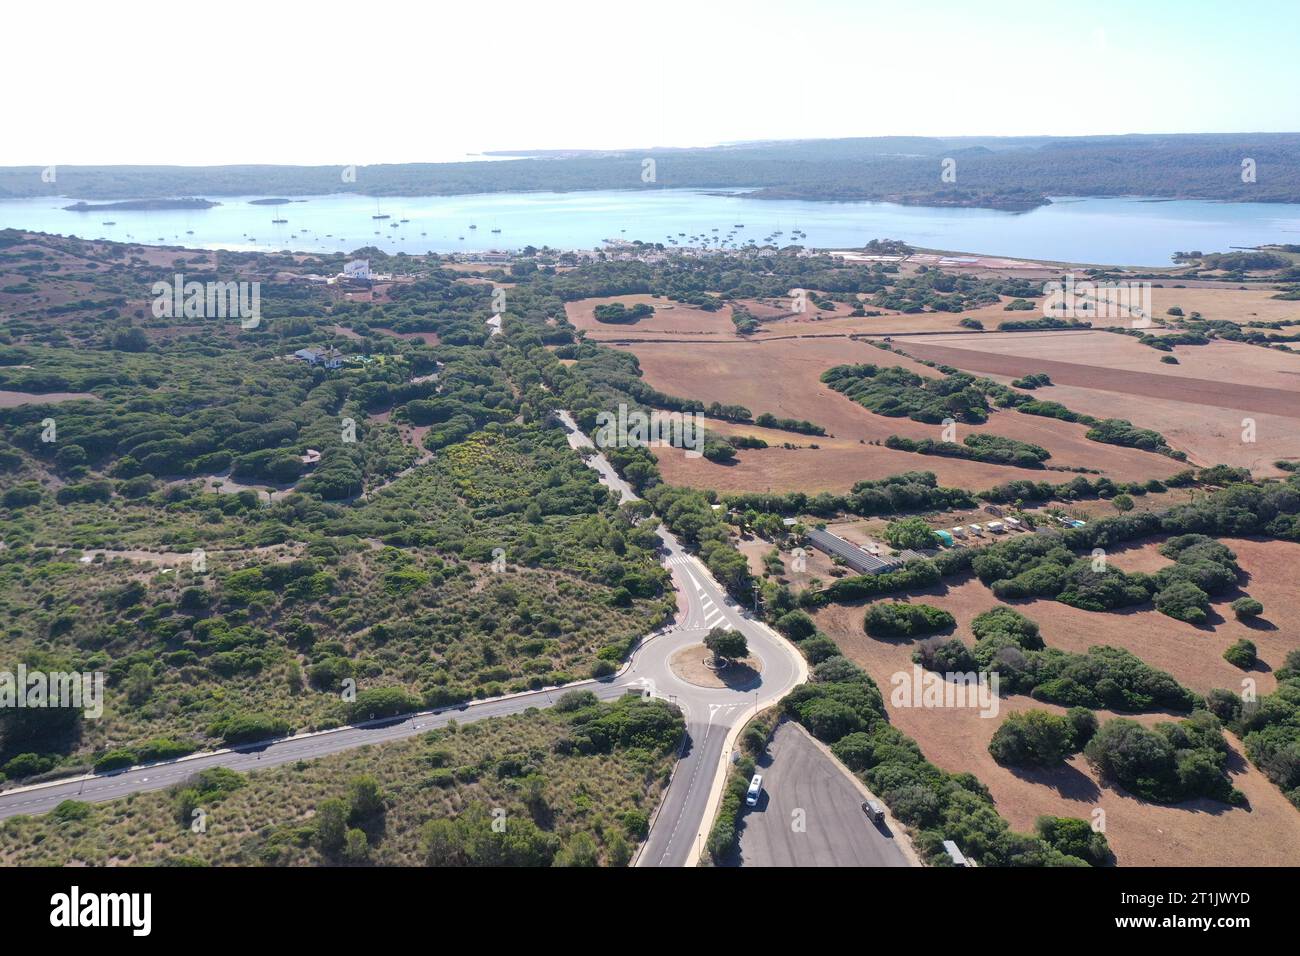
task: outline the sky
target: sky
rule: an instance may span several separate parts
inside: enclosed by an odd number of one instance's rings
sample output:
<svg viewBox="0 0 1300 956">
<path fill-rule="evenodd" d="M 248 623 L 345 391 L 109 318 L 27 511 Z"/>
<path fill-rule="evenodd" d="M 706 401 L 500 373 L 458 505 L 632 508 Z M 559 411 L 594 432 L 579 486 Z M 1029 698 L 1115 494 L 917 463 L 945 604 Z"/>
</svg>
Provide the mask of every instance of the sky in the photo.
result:
<svg viewBox="0 0 1300 956">
<path fill-rule="evenodd" d="M 1268 0 L 1226 5 L 1209 0 L 1064 2 L 815 0 L 549 0 L 446 3 L 225 0 L 220 4 L 181 4 L 171 0 L 64 0 L 56 4 L 9 4 L 0 43 L 0 76 L 8 93 L 0 141 L 0 165 L 276 163 L 338 165 L 452 160 L 487 150 L 693 146 L 748 140 L 891 135 L 1081 135 L 1140 132 L 1300 131 L 1300 2 Z"/>
</svg>

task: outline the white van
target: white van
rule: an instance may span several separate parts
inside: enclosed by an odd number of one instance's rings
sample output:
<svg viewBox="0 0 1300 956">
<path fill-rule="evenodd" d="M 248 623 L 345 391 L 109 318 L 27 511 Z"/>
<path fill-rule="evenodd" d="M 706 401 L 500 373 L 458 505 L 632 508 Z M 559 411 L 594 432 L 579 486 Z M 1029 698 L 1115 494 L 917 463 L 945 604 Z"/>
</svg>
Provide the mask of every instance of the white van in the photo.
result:
<svg viewBox="0 0 1300 956">
<path fill-rule="evenodd" d="M 862 809 L 871 822 L 878 825 L 884 821 L 884 808 L 876 801 L 870 799 L 862 803 Z"/>
<path fill-rule="evenodd" d="M 749 786 L 746 797 L 746 805 L 753 808 L 758 802 L 762 787 L 762 776 L 759 774 L 755 774 L 752 779 Z"/>
</svg>

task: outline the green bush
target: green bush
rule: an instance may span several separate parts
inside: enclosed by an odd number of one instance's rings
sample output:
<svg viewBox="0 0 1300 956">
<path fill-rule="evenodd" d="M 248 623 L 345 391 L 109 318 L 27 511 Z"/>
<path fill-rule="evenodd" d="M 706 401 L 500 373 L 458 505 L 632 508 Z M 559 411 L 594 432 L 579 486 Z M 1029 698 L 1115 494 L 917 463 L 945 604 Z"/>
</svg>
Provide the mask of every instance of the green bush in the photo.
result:
<svg viewBox="0 0 1300 956">
<path fill-rule="evenodd" d="M 1254 618 L 1262 614 L 1265 606 L 1259 601 L 1248 596 L 1234 600 L 1231 605 L 1232 610 L 1237 618 L 1243 620 Z"/>
<path fill-rule="evenodd" d="M 1094 866 L 1106 866 L 1114 863 L 1114 856 L 1103 833 L 1094 831 L 1088 822 L 1077 818 L 1042 816 L 1036 821 L 1035 830 L 1041 839 L 1059 851 L 1084 860 Z"/>
<path fill-rule="evenodd" d="M 1224 651 L 1223 658 L 1231 664 L 1244 670 L 1252 668 L 1257 663 L 1257 651 L 1256 646 L 1252 641 L 1243 638 L 1235 642 Z"/>
<path fill-rule="evenodd" d="M 989 752 L 999 763 L 1014 766 L 1051 767 L 1061 765 L 1068 756 L 1077 751 L 1075 728 L 1073 722 L 1067 717 L 1040 710 L 1029 710 L 1009 714 L 997 728 L 988 746 Z"/>
<path fill-rule="evenodd" d="M 1230 803 L 1240 803 L 1244 799 L 1232 787 L 1225 770 L 1229 749 L 1216 718 L 1206 711 L 1198 711 L 1185 721 L 1161 723 L 1151 729 L 1126 718 L 1112 719 L 1102 726 L 1083 750 L 1088 762 L 1105 779 L 1119 785 L 1140 798 L 1160 803 L 1174 803 L 1197 797 L 1206 797 Z"/>
<path fill-rule="evenodd" d="M 907 637 L 933 633 L 955 626 L 955 618 L 949 612 L 928 605 L 903 602 L 875 603 L 868 608 L 864 620 L 864 630 L 873 637 Z"/>
</svg>

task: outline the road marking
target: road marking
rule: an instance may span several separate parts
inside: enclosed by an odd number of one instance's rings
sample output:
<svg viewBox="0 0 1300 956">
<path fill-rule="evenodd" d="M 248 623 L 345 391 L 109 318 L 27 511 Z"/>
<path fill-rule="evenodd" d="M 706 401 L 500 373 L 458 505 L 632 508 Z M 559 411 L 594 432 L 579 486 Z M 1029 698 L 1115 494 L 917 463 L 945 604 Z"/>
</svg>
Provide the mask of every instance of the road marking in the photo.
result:
<svg viewBox="0 0 1300 956">
<path fill-rule="evenodd" d="M 728 716 L 732 710 L 739 705 L 735 704 L 709 704 L 709 724 L 712 725 L 715 716 L 719 710 L 725 711 Z"/>
<path fill-rule="evenodd" d="M 685 813 L 690 795 L 694 788 L 699 769 L 703 761 L 696 757 L 678 813 L 663 852 L 658 863 L 662 864 L 668 857 Z M 703 737 L 694 753 L 698 753 L 703 748 L 704 744 L 712 730 L 711 721 Z"/>
</svg>

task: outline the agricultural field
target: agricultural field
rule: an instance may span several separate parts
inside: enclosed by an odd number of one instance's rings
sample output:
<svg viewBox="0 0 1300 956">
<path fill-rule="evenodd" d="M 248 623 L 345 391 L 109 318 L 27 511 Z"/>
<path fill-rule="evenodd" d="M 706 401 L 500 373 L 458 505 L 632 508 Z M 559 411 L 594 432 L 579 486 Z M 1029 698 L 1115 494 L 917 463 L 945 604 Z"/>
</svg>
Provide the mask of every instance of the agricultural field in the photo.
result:
<svg viewBox="0 0 1300 956">
<path fill-rule="evenodd" d="M 973 773 L 989 788 L 998 809 L 1016 829 L 1029 830 L 1040 814 L 1090 819 L 1097 808 L 1105 812 L 1105 834 L 1120 866 L 1239 866 L 1286 865 L 1300 853 L 1300 816 L 1278 788 L 1243 757 L 1241 741 L 1229 735 L 1231 784 L 1244 793 L 1249 806 L 1235 807 L 1204 798 L 1168 806 L 1151 803 L 1101 781 L 1080 754 L 1072 757 L 1059 769 L 1016 769 L 999 765 L 988 752 L 989 740 L 1008 714 L 1032 709 L 1064 714 L 1066 708 L 1020 695 L 1005 696 L 997 718 L 984 718 L 977 709 L 896 707 L 890 705 L 891 676 L 911 670 L 916 640 L 876 639 L 862 632 L 865 604 L 854 603 L 832 606 L 814 615 L 818 625 L 847 657 L 867 671 L 884 693 L 891 724 L 917 741 L 926 757 L 947 771 Z M 1187 685 L 1236 687 L 1242 673 L 1220 659 L 1222 648 L 1239 632 L 1228 625 L 1209 634 L 1181 624 L 1151 611 L 1123 615 L 1087 613 L 1055 602 L 1039 600 L 1014 606 L 1041 626 L 1046 645 L 1080 653 L 1099 642 L 1127 648 L 1153 667 L 1165 669 Z M 969 642 L 970 620 L 1000 603 L 978 580 L 913 592 L 909 599 L 946 610 L 956 618 L 955 633 Z M 1142 713 L 1122 714 L 1148 726 L 1178 715 Z M 1293 632 L 1275 642 L 1278 649 L 1300 647 L 1300 634 Z M 1118 716 L 1102 708 L 1095 712 L 1100 721 Z M 1274 586 L 1285 584 L 1284 572 L 1275 572 Z M 1260 631 L 1247 630 L 1257 640 Z"/>
<path fill-rule="evenodd" d="M 1195 465 L 1227 464 L 1248 468 L 1260 474 L 1279 474 L 1272 464 L 1275 460 L 1300 458 L 1300 391 L 1300 359 L 1290 353 L 1234 342 L 1216 341 L 1206 345 L 1174 346 L 1177 365 L 1161 362 L 1162 353 L 1126 336 L 1094 331 L 984 336 L 971 334 L 911 338 L 902 346 L 908 354 L 1007 382 L 1020 375 L 1042 372 L 1050 376 L 1053 386 L 1038 393 L 1043 397 L 1097 418 L 1119 417 L 1163 434 L 1174 447 L 1184 450 Z M 1247 417 L 1255 420 L 1254 441 L 1243 441 L 1243 422 Z"/>
<path fill-rule="evenodd" d="M 207 253 L 203 255 L 0 232 L 0 268 L 27 284 L 0 329 L 1 669 L 96 670 L 108 677 L 104 715 L 92 721 L 0 721 L 0 783 L 18 785 L 432 708 L 451 707 L 615 673 L 642 635 L 690 615 L 691 597 L 660 563 L 661 521 L 743 607 L 757 599 L 774 627 L 803 607 L 824 636 L 802 643 L 816 683 L 858 664 L 883 692 L 923 639 L 867 636 L 859 589 L 878 586 L 932 607 L 970 654 L 975 616 L 1000 605 L 1036 620 L 1048 647 L 1084 659 L 1093 646 L 1112 646 L 1132 668 L 1161 671 L 1179 708 L 1133 707 L 1143 727 L 1186 717 L 1194 701 L 1214 700 L 1225 716 L 1224 770 L 1196 778 L 1204 791 L 1164 806 L 1102 778 L 1079 752 L 1053 769 L 1010 770 L 987 752 L 1006 716 L 1041 709 L 1061 716 L 1070 690 L 1104 721 L 1130 713 L 1089 689 L 1007 693 L 1000 720 L 885 705 L 881 713 L 943 771 L 976 774 L 1013 836 L 971 851 L 997 863 L 1071 864 L 1033 828 L 1041 813 L 1086 820 L 1100 806 L 1118 864 L 1281 861 L 1297 844 L 1287 704 L 1300 636 L 1284 613 L 1296 552 L 1295 501 L 1273 461 L 1292 457 L 1274 433 L 1294 419 L 1293 354 L 1220 338 L 1167 351 L 1109 331 L 971 333 L 1035 313 L 1004 306 L 1035 291 L 1025 276 L 850 264 L 821 255 L 669 262 L 514 263 L 506 270 L 373 253 L 372 266 L 395 276 L 363 295 L 299 280 L 339 269 L 342 257 Z M 182 789 L 8 822 L 0 858 L 11 863 L 402 864 L 469 861 L 626 863 L 664 789 L 681 716 L 659 705 L 628 702 L 545 710 L 233 779 L 219 774 Z M 926 529 L 988 520 L 987 504 L 1044 521 L 1064 513 L 1105 534 L 1112 576 L 1094 582 L 1080 566 L 1088 546 L 986 562 L 969 549 L 934 550 Z M 643 501 L 620 505 L 557 426 L 565 409 L 586 432 L 616 408 L 702 413 L 707 431 L 702 455 L 627 443 L 601 449 Z M 255 328 L 153 315 L 147 290 L 179 270 L 219 270 L 263 281 L 263 322 Z M 863 545 L 887 540 L 910 519 L 926 558 L 867 583 L 815 550 L 792 562 L 803 529 L 821 524 Z M 626 727 L 623 708 L 652 721 L 654 744 L 573 745 L 579 726 Z M 1220 437 L 1245 403 L 1258 422 L 1258 451 L 1248 460 Z M 1251 726 L 1216 692 L 1247 690 L 1274 702 L 1265 728 Z M 494 806 L 520 820 L 519 840 L 501 848 L 479 831 Z M 217 807 L 201 842 L 176 817 L 199 794 Z M 1238 503 L 1162 530 L 1167 512 Z M 496 288 L 508 293 L 499 335 L 487 327 Z M 336 350 L 337 368 L 307 363 L 301 349 Z M 791 314 L 786 295 L 810 289 L 811 310 Z M 934 863 L 934 828 L 913 833 Z M 1240 615 L 1233 603 L 1249 597 L 1264 610 Z M 1229 663 L 1246 639 L 1255 662 Z"/>
<path fill-rule="evenodd" d="M 944 485 L 979 489 L 1013 479 L 1045 480 L 1043 471 L 896 451 L 877 444 L 894 434 L 913 439 L 940 439 L 939 426 L 875 414 L 820 382 L 823 371 L 848 362 L 905 368 L 925 378 L 938 377 L 938 373 L 906 357 L 856 340 L 812 339 L 718 345 L 696 348 L 664 343 L 628 346 L 637 358 L 647 383 L 663 392 L 711 402 L 740 405 L 784 417 L 809 420 L 825 429 L 827 436 L 772 434 L 745 424 L 715 427 L 724 434 L 753 434 L 769 442 L 766 449 L 739 451 L 736 463 L 718 467 L 706 461 L 665 452 L 660 463 L 670 481 L 727 491 L 846 491 L 854 482 L 920 469 L 935 471 Z M 1169 476 L 1181 467 L 1173 460 L 1134 449 L 1099 444 L 1084 438 L 1085 426 L 1008 411 L 997 411 L 985 425 L 961 426 L 961 434 L 993 434 L 1037 444 L 1051 452 L 1052 466 L 1096 469 L 1115 479 L 1127 481 Z M 1047 480 L 1067 480 L 1067 472 L 1046 472 Z M 802 447 L 792 450 L 781 447 L 786 441 Z M 910 338 L 902 348 L 912 350 Z"/>
</svg>

